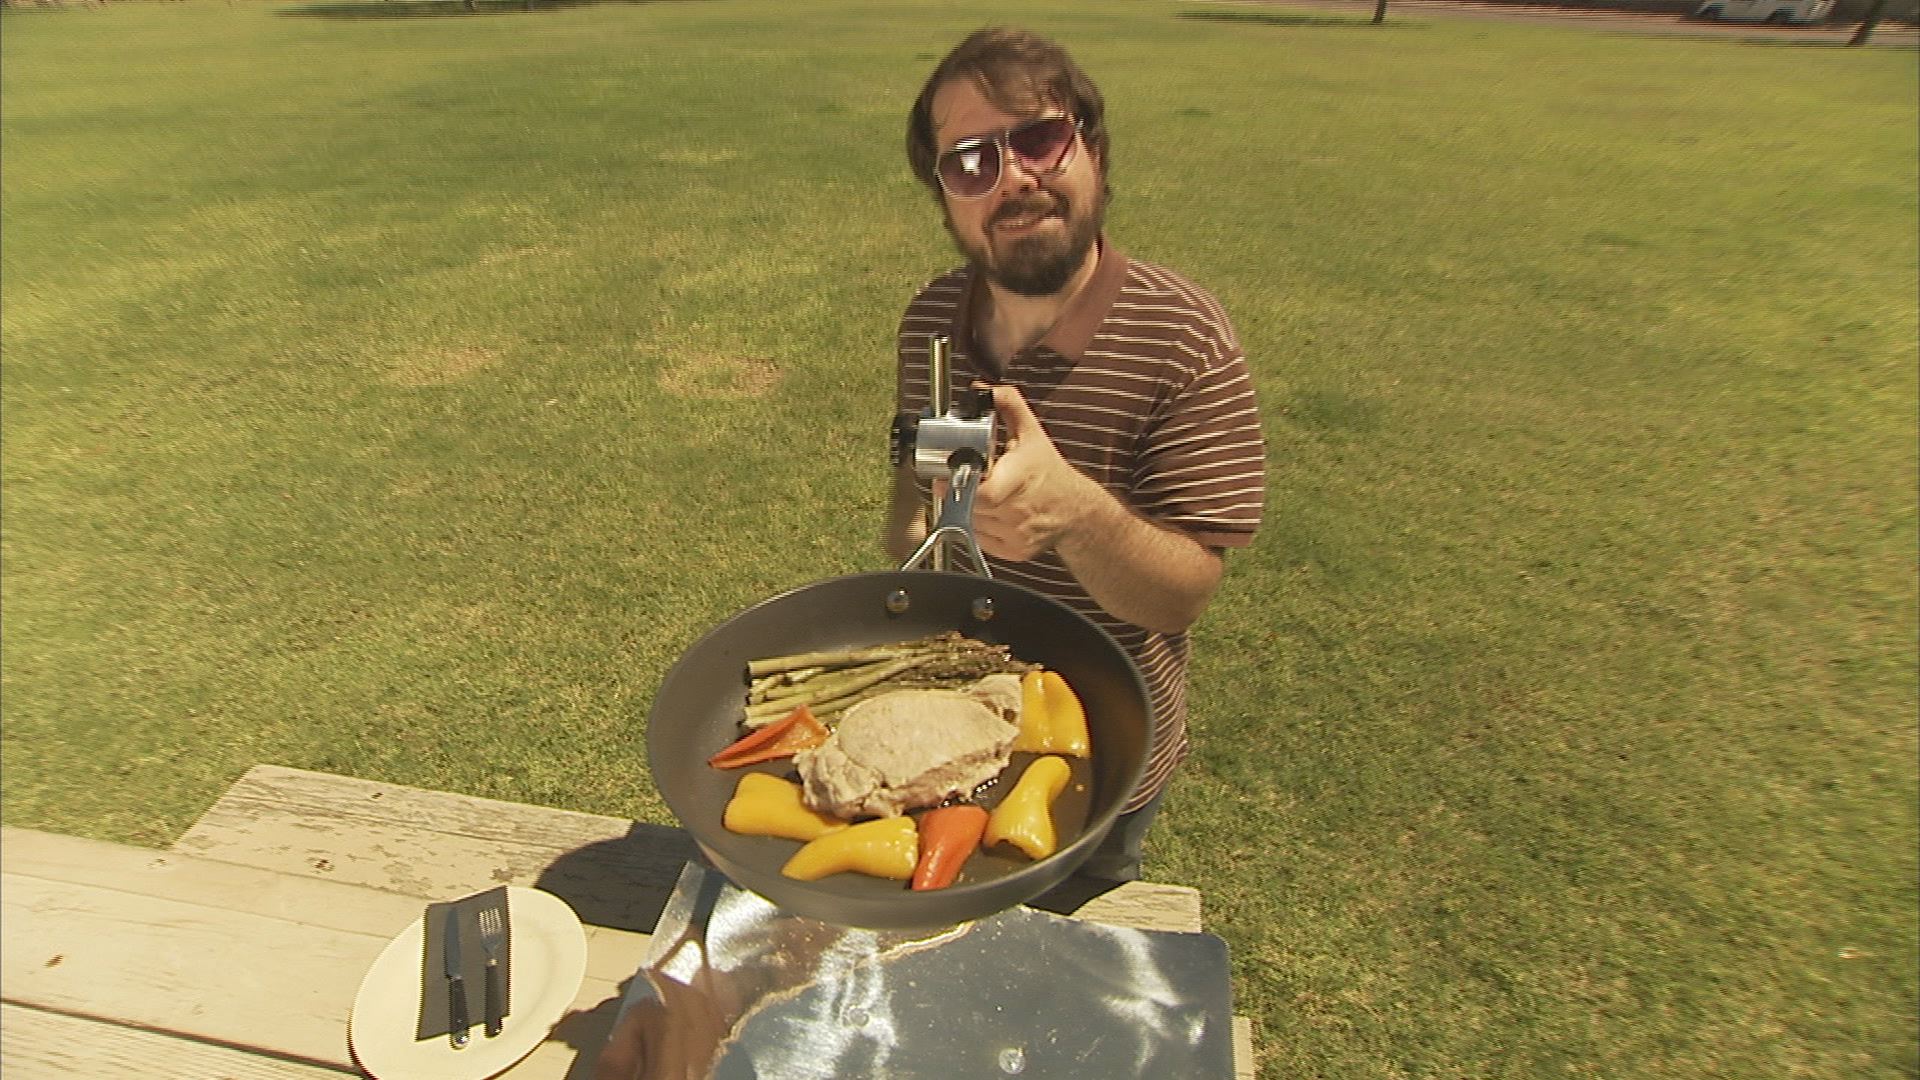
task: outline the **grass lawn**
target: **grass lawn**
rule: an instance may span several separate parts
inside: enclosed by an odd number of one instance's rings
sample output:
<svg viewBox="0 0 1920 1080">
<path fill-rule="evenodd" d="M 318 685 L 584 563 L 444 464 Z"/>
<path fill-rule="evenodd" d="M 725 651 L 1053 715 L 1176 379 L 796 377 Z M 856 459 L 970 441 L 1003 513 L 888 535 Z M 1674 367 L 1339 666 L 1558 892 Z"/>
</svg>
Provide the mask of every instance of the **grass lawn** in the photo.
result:
<svg viewBox="0 0 1920 1080">
<path fill-rule="evenodd" d="M 663 671 L 701 631 L 771 592 L 878 566 L 894 320 L 916 286 L 955 259 L 900 150 L 906 109 L 933 60 L 971 27 L 1008 20 L 1060 35 L 1107 91 L 1114 133 L 1112 236 L 1129 252 L 1182 269 L 1225 301 L 1251 355 L 1268 425 L 1271 517 L 1196 631 L 1195 749 L 1153 837 L 1149 876 L 1203 888 L 1208 925 L 1231 944 L 1237 1009 L 1256 1018 L 1264 1078 L 1916 1078 L 1920 770 L 1916 737 L 1920 67 L 1910 50 L 1784 47 L 1441 19 L 1203 4 L 638 2 L 449 18 L 333 18 L 328 8 L 195 1 L 6 14 L 0 44 L 4 498 L 0 804 L 6 823 L 163 847 L 256 761 L 665 822 L 643 762 L 644 720 Z"/>
</svg>

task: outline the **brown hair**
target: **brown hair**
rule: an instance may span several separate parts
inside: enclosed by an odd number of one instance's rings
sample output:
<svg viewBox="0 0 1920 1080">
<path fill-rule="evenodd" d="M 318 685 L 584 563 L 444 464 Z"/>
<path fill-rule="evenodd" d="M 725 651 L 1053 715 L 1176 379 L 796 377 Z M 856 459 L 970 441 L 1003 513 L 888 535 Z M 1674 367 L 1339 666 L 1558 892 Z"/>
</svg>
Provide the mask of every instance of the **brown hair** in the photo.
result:
<svg viewBox="0 0 1920 1080">
<path fill-rule="evenodd" d="M 1109 165 L 1108 135 L 1104 120 L 1104 98 L 1092 81 L 1058 44 L 1030 32 L 1003 28 L 988 28 L 974 32 L 952 50 L 930 75 L 910 113 L 907 135 L 907 155 L 915 174 L 940 200 L 942 193 L 935 170 L 938 153 L 931 110 L 934 95 L 944 84 L 957 79 L 971 79 L 993 105 L 1012 116 L 1037 117 L 1049 107 L 1066 109 L 1082 123 L 1081 141 L 1093 155 L 1104 187 Z"/>
</svg>

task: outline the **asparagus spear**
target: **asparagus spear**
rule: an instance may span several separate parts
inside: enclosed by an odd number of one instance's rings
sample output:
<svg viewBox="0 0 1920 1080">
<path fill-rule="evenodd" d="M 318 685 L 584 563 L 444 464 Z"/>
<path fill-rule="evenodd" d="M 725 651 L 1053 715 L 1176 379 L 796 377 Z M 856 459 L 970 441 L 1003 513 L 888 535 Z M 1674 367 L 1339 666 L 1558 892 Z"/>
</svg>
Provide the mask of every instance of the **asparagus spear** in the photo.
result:
<svg viewBox="0 0 1920 1080">
<path fill-rule="evenodd" d="M 745 719 L 747 727 L 757 727 L 787 714 L 799 704 L 806 703 L 816 716 L 827 717 L 879 692 L 901 688 L 947 688 L 964 686 L 994 672 L 1030 670 L 1033 666 L 1014 659 L 1007 648 L 964 637 L 956 632 L 948 632 L 913 641 L 874 647 L 810 652 L 755 660 L 747 665 L 750 681 Z"/>
<path fill-rule="evenodd" d="M 811 667 L 830 669 L 894 658 L 936 646 L 941 637 L 936 637 L 898 644 L 845 650 L 826 650 L 753 660 L 748 663 L 748 674 L 754 678 Z"/>
<path fill-rule="evenodd" d="M 801 679 L 768 683 L 762 680 L 749 690 L 748 701 L 750 705 L 789 699 L 817 697 L 821 687 L 828 687 L 875 672 L 888 671 L 901 662 L 900 658 L 890 658 L 838 669 L 818 667 L 806 669 L 814 674 Z"/>
<path fill-rule="evenodd" d="M 816 702 L 824 703 L 864 689 L 907 670 L 924 661 L 912 656 L 885 663 L 857 668 L 839 677 L 810 680 L 800 692 L 749 705 L 747 714 L 750 725 L 758 716 L 773 720 L 785 715 L 803 701 L 811 705 Z"/>
</svg>

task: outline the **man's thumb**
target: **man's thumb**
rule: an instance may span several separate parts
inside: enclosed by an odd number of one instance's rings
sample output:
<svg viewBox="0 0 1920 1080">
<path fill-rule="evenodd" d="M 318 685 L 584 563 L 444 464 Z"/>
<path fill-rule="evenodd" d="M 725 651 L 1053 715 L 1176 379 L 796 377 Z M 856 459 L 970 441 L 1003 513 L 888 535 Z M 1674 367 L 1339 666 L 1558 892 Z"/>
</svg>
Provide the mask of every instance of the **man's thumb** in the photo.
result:
<svg viewBox="0 0 1920 1080">
<path fill-rule="evenodd" d="M 994 386 L 992 392 L 997 415 L 1006 428 L 1005 437 L 1009 440 L 1017 440 L 1027 433 L 1040 429 L 1040 423 L 1022 394 L 1016 387 L 1002 384 Z"/>
</svg>

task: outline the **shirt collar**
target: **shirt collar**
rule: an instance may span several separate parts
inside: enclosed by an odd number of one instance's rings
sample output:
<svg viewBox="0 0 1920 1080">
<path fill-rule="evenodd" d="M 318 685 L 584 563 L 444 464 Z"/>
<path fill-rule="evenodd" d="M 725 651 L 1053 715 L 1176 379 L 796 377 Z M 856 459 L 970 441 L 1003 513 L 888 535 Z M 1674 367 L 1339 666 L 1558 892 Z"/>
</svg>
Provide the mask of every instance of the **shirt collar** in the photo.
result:
<svg viewBox="0 0 1920 1080">
<path fill-rule="evenodd" d="M 1100 326 L 1122 291 L 1128 258 L 1102 235 L 1097 240 L 1099 255 L 1093 276 L 1068 304 L 1054 324 L 1035 347 L 1055 353 L 1075 363 L 1082 359 Z M 973 313 L 987 286 L 984 276 L 976 270 L 970 270 L 965 291 L 955 313 L 954 339 L 966 343 L 969 358 L 980 356 L 973 339 Z M 975 362 L 976 371 L 984 366 Z"/>
</svg>

